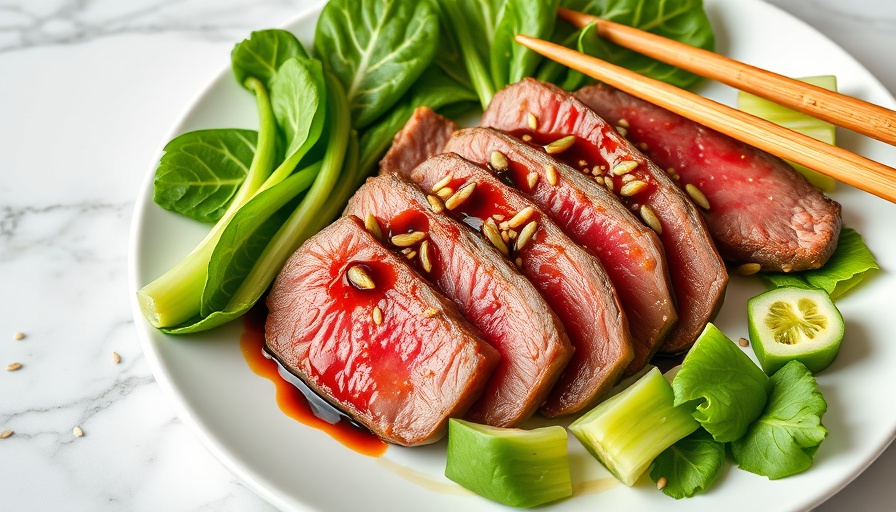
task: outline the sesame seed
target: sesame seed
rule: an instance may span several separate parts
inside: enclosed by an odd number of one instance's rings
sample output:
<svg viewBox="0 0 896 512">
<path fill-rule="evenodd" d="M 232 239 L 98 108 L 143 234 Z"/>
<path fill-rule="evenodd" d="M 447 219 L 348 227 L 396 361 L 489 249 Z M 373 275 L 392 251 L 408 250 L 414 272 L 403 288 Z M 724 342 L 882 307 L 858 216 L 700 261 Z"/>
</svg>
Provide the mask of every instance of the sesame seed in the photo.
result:
<svg viewBox="0 0 896 512">
<path fill-rule="evenodd" d="M 420 247 L 420 261 L 423 268 L 427 273 L 431 271 L 432 267 L 431 258 L 430 260 L 429 241 L 424 239 Z"/>
<path fill-rule="evenodd" d="M 398 247 L 409 247 L 425 239 L 427 233 L 419 231 L 412 231 L 414 232 L 395 235 L 390 239 L 392 244 Z"/>
<path fill-rule="evenodd" d="M 605 185 L 604 181 L 604 177 L 600 176 L 596 176 L 592 179 L 594 179 L 594 181 L 602 187 Z"/>
<path fill-rule="evenodd" d="M 748 276 L 753 275 L 757 273 L 761 270 L 761 265 L 758 263 L 745 263 L 735 268 L 735 272 L 739 275 L 744 276 Z"/>
<path fill-rule="evenodd" d="M 667 484 L 667 479 L 664 477 L 660 477 L 657 481 L 656 485 L 658 490 L 661 490 L 665 488 Z"/>
<path fill-rule="evenodd" d="M 383 313 L 379 306 L 375 306 L 373 309 L 372 314 L 372 318 L 375 324 L 377 325 L 381 325 L 383 321 Z"/>
<path fill-rule="evenodd" d="M 507 256 L 509 253 L 508 247 L 502 238 L 496 226 L 492 223 L 487 222 L 482 225 L 482 231 L 484 235 L 503 255 Z"/>
<path fill-rule="evenodd" d="M 454 194 L 445 201 L 445 207 L 449 210 L 453 210 L 465 202 L 473 193 L 476 187 L 476 182 L 473 182 L 466 185 L 461 188 Z"/>
<path fill-rule="evenodd" d="M 501 214 L 496 214 L 498 213 L 494 214 L 493 213 L 492 217 L 495 221 L 499 222 L 504 220 L 505 218 L 505 216 Z"/>
<path fill-rule="evenodd" d="M 522 259 L 518 257 L 518 258 L 515 259 L 515 262 L 514 262 L 517 267 L 520 268 L 522 267 Z"/>
<path fill-rule="evenodd" d="M 436 193 L 449 184 L 453 179 L 453 173 L 449 173 L 441 179 L 432 187 L 431 192 Z"/>
<path fill-rule="evenodd" d="M 611 177 L 605 175 L 604 179 L 604 183 L 607 189 L 612 192 L 614 191 L 614 183 Z"/>
<path fill-rule="evenodd" d="M 493 168 L 497 171 L 505 171 L 509 168 L 509 163 L 507 158 L 504 154 L 499 151 L 493 151 L 490 156 L 490 163 Z"/>
<path fill-rule="evenodd" d="M 662 234 L 662 226 L 658 218 L 650 206 L 646 205 L 642 205 L 639 210 L 640 215 L 643 221 L 652 229 L 658 234 Z"/>
<path fill-rule="evenodd" d="M 581 167 L 587 167 L 588 163 L 586 160 L 582 159 L 578 161 L 578 166 Z M 587 168 L 583 170 L 586 172 L 588 172 Z"/>
<path fill-rule="evenodd" d="M 528 114 L 528 125 L 530 129 L 534 131 L 537 130 L 538 126 L 538 119 L 537 117 L 534 113 L 530 112 Z"/>
<path fill-rule="evenodd" d="M 509 234 L 507 230 L 502 230 L 500 233 L 502 239 L 505 243 L 509 243 L 510 241 L 510 239 Z"/>
<path fill-rule="evenodd" d="M 349 267 L 347 274 L 349 281 L 358 288 L 367 290 L 375 288 L 375 283 L 363 268 L 354 264 L 353 266 Z"/>
<path fill-rule="evenodd" d="M 615 128 L 616 130 L 622 137 L 626 137 L 628 132 L 626 128 L 622 126 L 617 126 Z"/>
<path fill-rule="evenodd" d="M 522 136 L 522 140 L 525 142 L 529 142 L 532 140 L 532 136 L 527 134 Z"/>
<path fill-rule="evenodd" d="M 409 250 L 405 255 L 408 260 L 410 260 L 414 258 L 417 254 L 417 252 L 413 250 Z"/>
<path fill-rule="evenodd" d="M 507 221 L 504 221 L 497 225 L 502 230 L 506 230 L 510 229 L 510 227 Z"/>
<path fill-rule="evenodd" d="M 595 176 L 598 176 L 602 174 L 603 172 L 603 170 L 598 166 L 594 166 L 592 169 L 591 174 Z"/>
<path fill-rule="evenodd" d="M 515 214 L 507 223 L 509 228 L 517 228 L 521 226 L 527 222 L 534 212 L 534 207 L 530 206 L 527 206 Z"/>
<path fill-rule="evenodd" d="M 642 190 L 647 187 L 647 183 L 643 181 L 639 180 L 636 180 L 623 184 L 620 190 L 620 195 L 627 197 L 633 196 Z"/>
<path fill-rule="evenodd" d="M 642 142 L 638 144 L 638 148 L 642 150 L 642 151 L 646 151 L 650 148 L 649 147 L 646 143 Z"/>
<path fill-rule="evenodd" d="M 742 347 L 748 347 L 749 345 L 749 341 L 745 338 L 741 337 L 738 341 L 738 345 Z"/>
<path fill-rule="evenodd" d="M 22 332 L 16 332 L 13 336 L 14 339 L 17 340 L 22 340 L 27 336 Z"/>
<path fill-rule="evenodd" d="M 512 240 L 516 238 L 518 234 L 516 230 L 511 229 L 507 231 L 509 238 Z"/>
<path fill-rule="evenodd" d="M 121 361 L 121 356 L 116 352 L 112 352 L 112 359 L 114 364 L 119 364 Z"/>
<path fill-rule="evenodd" d="M 7 365 L 7 371 L 16 371 L 22 368 L 23 364 L 16 362 Z"/>
<path fill-rule="evenodd" d="M 618 127 L 619 126 L 625 128 L 629 128 L 630 126 L 629 122 L 624 118 L 622 118 L 616 123 Z"/>
<path fill-rule="evenodd" d="M 621 162 L 613 167 L 610 174 L 617 175 L 621 175 L 626 174 L 634 170 L 639 166 L 638 162 L 629 160 Z"/>
<path fill-rule="evenodd" d="M 13 435 L 14 431 L 8 429 L 1 432 L 0 433 L 0 439 L 5 439 Z"/>
<path fill-rule="evenodd" d="M 432 195 L 427 195 L 427 201 L 429 202 L 431 210 L 435 213 L 440 213 L 444 210 L 444 206 L 441 199 L 439 197 Z"/>
<path fill-rule="evenodd" d="M 443 187 L 436 192 L 436 196 L 443 200 L 446 200 L 454 194 L 454 190 L 449 187 Z"/>
<path fill-rule="evenodd" d="M 518 237 L 516 241 L 516 250 L 519 251 L 523 249 L 528 243 L 534 235 L 537 229 L 538 225 L 536 221 L 531 221 L 521 230 Z"/>
<path fill-rule="evenodd" d="M 383 241 L 383 234 L 379 223 L 376 218 L 372 213 L 368 213 L 365 218 L 364 224 L 366 229 L 372 236 L 378 240 Z"/>
<path fill-rule="evenodd" d="M 81 427 L 77 426 L 73 428 L 72 433 L 77 437 L 82 437 L 84 436 L 84 432 Z"/>
<path fill-rule="evenodd" d="M 440 312 L 440 310 L 436 308 L 430 307 L 424 311 L 424 316 L 431 318 L 437 316 Z"/>
<path fill-rule="evenodd" d="M 559 180 L 558 174 L 556 169 L 554 165 L 550 164 L 546 166 L 546 175 L 548 182 L 551 186 L 556 186 Z"/>
<path fill-rule="evenodd" d="M 569 135 L 552 142 L 544 147 L 545 151 L 549 154 L 556 154 L 565 151 L 574 145 L 575 141 L 575 135 Z"/>
<path fill-rule="evenodd" d="M 621 181 L 623 183 L 628 183 L 637 179 L 635 175 L 631 174 L 627 174 L 622 176 Z"/>
<path fill-rule="evenodd" d="M 537 183 L 539 175 L 535 172 L 530 172 L 527 176 L 527 182 L 529 189 L 533 189 Z"/>
<path fill-rule="evenodd" d="M 686 192 L 695 203 L 702 208 L 706 210 L 710 210 L 710 204 L 708 200 L 701 190 L 696 186 L 692 184 L 686 184 L 685 189 Z"/>
</svg>

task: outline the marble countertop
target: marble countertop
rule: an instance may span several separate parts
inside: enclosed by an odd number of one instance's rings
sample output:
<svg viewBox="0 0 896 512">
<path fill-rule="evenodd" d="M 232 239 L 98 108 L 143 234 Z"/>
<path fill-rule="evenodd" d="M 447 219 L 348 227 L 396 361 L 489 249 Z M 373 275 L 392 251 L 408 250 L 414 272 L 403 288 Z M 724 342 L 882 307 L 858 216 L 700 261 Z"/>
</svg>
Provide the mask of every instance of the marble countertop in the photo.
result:
<svg viewBox="0 0 896 512">
<path fill-rule="evenodd" d="M 226 510 L 257 511 L 273 509 L 225 469 L 179 421 L 152 376 L 137 339 L 127 285 L 128 230 L 139 185 L 172 126 L 214 74 L 227 64 L 230 47 L 254 29 L 279 25 L 314 2 L 307 0 L 8 0 L 0 3 L 0 277 L 0 364 L 22 363 L 18 372 L 0 371 L 0 431 L 13 430 L 12 436 L 0 440 L 0 511 L 62 510 Z M 896 68 L 892 64 L 892 51 L 896 46 L 896 3 L 880 0 L 852 0 L 848 9 L 836 0 L 770 0 L 840 43 L 896 94 Z M 890 448 L 861 476 L 817 510 L 896 510 L 896 489 L 889 480 L 896 471 L 896 449 Z"/>
</svg>

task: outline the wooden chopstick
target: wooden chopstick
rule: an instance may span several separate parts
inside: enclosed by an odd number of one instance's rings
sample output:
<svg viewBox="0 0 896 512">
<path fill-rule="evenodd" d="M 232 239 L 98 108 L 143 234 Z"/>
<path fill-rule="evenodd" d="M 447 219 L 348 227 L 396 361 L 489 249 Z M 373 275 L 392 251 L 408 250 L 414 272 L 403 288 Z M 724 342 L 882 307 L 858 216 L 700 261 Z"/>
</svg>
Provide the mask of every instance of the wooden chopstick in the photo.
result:
<svg viewBox="0 0 896 512">
<path fill-rule="evenodd" d="M 892 202 L 896 203 L 896 170 L 838 147 L 829 145 L 807 136 L 660 81 L 648 78 L 626 69 L 553 43 L 517 34 L 516 41 L 544 56 L 628 93 L 772 154 L 795 162 Z"/>
<path fill-rule="evenodd" d="M 793 109 L 871 137 L 892 145 L 896 145 L 896 112 L 862 100 L 834 92 L 743 63 L 712 52 L 694 47 L 631 27 L 560 7 L 558 15 L 581 29 L 592 22 L 596 23 L 599 36 L 611 42 L 680 68 L 770 100 Z"/>
</svg>

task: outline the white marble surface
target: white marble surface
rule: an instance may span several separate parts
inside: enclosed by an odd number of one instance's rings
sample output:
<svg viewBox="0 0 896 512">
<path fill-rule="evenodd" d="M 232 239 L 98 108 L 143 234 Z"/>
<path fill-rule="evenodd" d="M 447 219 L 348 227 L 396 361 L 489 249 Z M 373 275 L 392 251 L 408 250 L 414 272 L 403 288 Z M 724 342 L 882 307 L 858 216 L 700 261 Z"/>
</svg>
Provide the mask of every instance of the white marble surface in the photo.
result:
<svg viewBox="0 0 896 512">
<path fill-rule="evenodd" d="M 227 63 L 230 47 L 253 29 L 279 25 L 314 2 L 306 0 L 0 0 L 0 291 L 0 367 L 18 361 L 24 366 L 16 372 L 0 371 L 0 431 L 13 430 L 13 436 L 0 440 L 0 511 L 61 510 L 268 510 L 272 509 L 225 470 L 178 420 L 153 379 L 137 341 L 129 303 L 126 274 L 128 228 L 139 184 L 172 126 L 211 77 Z M 771 0 L 836 40 L 876 75 L 891 92 L 896 92 L 896 68 L 891 64 L 896 41 L 896 2 L 881 0 Z M 854 482 L 818 510 L 884 511 L 896 509 L 896 487 L 888 483 L 896 468 L 896 449 L 890 449 Z M 76 425 L 83 429 L 83 438 L 71 433 Z M 14 340 L 16 331 L 26 333 L 24 340 Z M 113 351 L 121 355 L 120 365 L 113 362 Z"/>
</svg>

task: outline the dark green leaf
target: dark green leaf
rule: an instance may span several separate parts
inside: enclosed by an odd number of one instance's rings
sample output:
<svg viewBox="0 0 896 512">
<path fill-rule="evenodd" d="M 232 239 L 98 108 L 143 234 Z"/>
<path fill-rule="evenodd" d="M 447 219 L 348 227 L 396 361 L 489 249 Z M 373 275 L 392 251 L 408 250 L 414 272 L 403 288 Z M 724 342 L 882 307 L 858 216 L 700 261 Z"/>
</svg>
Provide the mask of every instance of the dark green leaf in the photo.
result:
<svg viewBox="0 0 896 512">
<path fill-rule="evenodd" d="M 653 33 L 693 46 L 713 51 L 715 42 L 712 27 L 703 7 L 703 0 L 561 0 L 561 5 L 570 9 L 583 12 Z M 699 80 L 698 76 L 605 41 L 601 39 L 595 56 L 653 78 L 682 87 L 689 87 Z"/>
<path fill-rule="evenodd" d="M 490 56 L 490 67 L 492 80 L 496 90 L 534 74 L 538 64 L 543 60 L 541 56 L 517 43 L 514 38 L 518 33 L 541 39 L 549 39 L 554 31 L 556 12 L 559 0 L 505 0 L 500 11 L 492 42 Z"/>
<path fill-rule="evenodd" d="M 208 315 L 215 311 L 224 310 L 268 244 L 282 224 L 297 206 L 297 196 L 311 185 L 321 166 L 317 165 L 293 174 L 278 184 L 256 195 L 238 211 L 223 232 L 209 262 L 208 273 L 202 299 L 200 314 Z"/>
<path fill-rule="evenodd" d="M 249 130 L 229 129 L 214 129 L 190 132 L 177 137 L 166 145 L 154 179 L 154 201 L 162 207 L 169 210 L 203 222 L 216 222 L 221 217 L 246 177 L 255 154 L 257 133 Z"/>
<path fill-rule="evenodd" d="M 256 78 L 269 87 L 272 79 L 282 64 L 289 59 L 295 57 L 307 59 L 309 56 L 298 40 L 292 33 L 278 29 L 271 29 L 252 32 L 249 38 L 236 45 L 232 51 L 231 58 L 233 71 L 238 83 L 244 85 L 247 78 L 252 77 Z"/>
<path fill-rule="evenodd" d="M 865 276 L 868 271 L 879 268 L 872 253 L 864 243 L 860 234 L 851 228 L 843 227 L 841 231 L 837 247 L 834 253 L 824 266 L 818 269 L 794 273 L 772 273 L 762 274 L 761 278 L 774 287 L 780 287 L 793 286 L 803 288 L 817 288 L 825 290 L 832 298 L 838 297 L 859 283 Z"/>
<path fill-rule="evenodd" d="M 690 497 L 707 490 L 712 486 L 721 474 L 725 458 L 725 445 L 714 440 L 710 434 L 703 429 L 699 429 L 692 434 L 676 443 L 661 453 L 652 463 L 650 469 L 650 477 L 655 483 L 661 478 L 666 478 L 666 484 L 662 491 L 665 495 L 678 499 Z"/>
<path fill-rule="evenodd" d="M 741 437 L 751 423 L 760 415 L 767 400 L 768 377 L 739 347 L 710 323 L 690 350 L 673 382 L 676 406 L 696 399 L 701 401 L 694 413 L 694 417 L 718 442 L 729 442 Z"/>
<path fill-rule="evenodd" d="M 827 406 L 810 371 L 800 361 L 792 360 L 770 378 L 771 388 L 767 405 L 759 419 L 752 424 L 744 437 L 731 444 L 734 459 L 741 469 L 773 479 L 783 478 L 806 470 L 812 465 L 815 452 L 828 433 L 820 422 Z"/>
<path fill-rule="evenodd" d="M 439 42 L 439 24 L 438 13 L 429 0 L 331 0 L 323 9 L 317 25 L 315 40 L 315 49 L 329 71 L 333 72 L 344 86 L 352 109 L 352 125 L 358 129 L 363 128 L 395 104 L 411 86 L 431 62 Z"/>
</svg>

